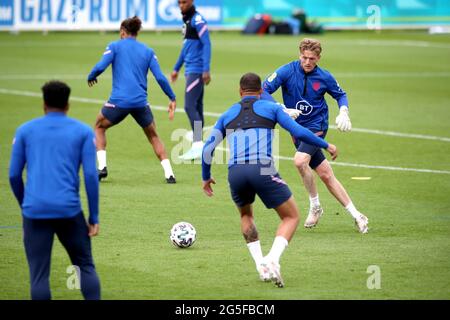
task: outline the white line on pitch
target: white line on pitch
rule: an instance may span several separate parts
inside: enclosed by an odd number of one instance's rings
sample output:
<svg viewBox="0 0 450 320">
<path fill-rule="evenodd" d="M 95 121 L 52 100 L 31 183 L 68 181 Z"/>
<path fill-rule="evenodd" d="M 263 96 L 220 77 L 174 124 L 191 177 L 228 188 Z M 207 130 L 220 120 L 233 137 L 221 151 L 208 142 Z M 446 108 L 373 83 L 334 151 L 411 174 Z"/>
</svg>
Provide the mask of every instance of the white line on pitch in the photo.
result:
<svg viewBox="0 0 450 320">
<path fill-rule="evenodd" d="M 409 138 L 429 140 L 433 140 L 446 142 L 450 142 L 450 138 L 448 137 L 433 136 L 429 135 L 415 134 L 387 131 L 373 129 L 357 128 L 352 128 L 352 131 L 357 132 L 373 134 L 391 136 L 405 138 Z M 15 90 L 3 88 L 0 88 L 0 93 L 13 95 L 24 96 L 37 97 L 41 98 L 43 96 L 39 93 L 34 92 L 19 90 Z M 92 104 L 97 104 L 101 105 L 105 102 L 104 100 L 88 98 L 76 97 L 69 98 L 73 101 Z M 204 115 L 218 118 L 222 114 L 218 113 L 205 111 Z M 166 111 L 168 107 L 158 106 L 152 106 L 152 109 Z M 179 113 L 185 112 L 179 108 L 175 111 Z M 336 129 L 336 126 L 330 125 L 330 129 Z"/>
<path fill-rule="evenodd" d="M 399 171 L 406 171 L 427 173 L 446 174 L 450 174 L 450 171 L 438 170 L 425 169 L 405 168 L 399 167 L 381 166 L 377 166 L 361 164 L 357 164 L 338 162 L 330 162 L 331 164 L 340 166 L 355 167 L 374 169 L 390 170 Z M 36 97 L 40 98 L 43 96 L 39 93 L 19 90 L 15 90 L 0 88 L 0 93 L 6 94 L 23 96 Z M 104 100 L 76 97 L 69 98 L 73 101 L 92 104 L 103 104 Z M 293 160 L 293 157 L 275 156 L 273 157 L 282 160 Z M 166 111 L 168 109 L 166 107 L 158 106 L 152 106 L 153 109 Z M 217 117 L 221 115 L 217 113 L 206 112 L 203 114 Z M 423 138 L 430 139 L 430 136 L 413 135 L 414 138 Z M 184 112 L 183 110 L 177 109 L 176 112 Z M 436 140 L 444 139 L 441 137 L 433 137 L 438 139 Z M 443 138 L 448 140 L 442 140 L 444 141 L 450 141 L 450 138 Z M 402 137 L 407 137 L 404 133 Z M 220 147 L 216 149 L 225 149 Z M 362 130 L 370 130 L 368 129 L 359 129 Z"/>
<path fill-rule="evenodd" d="M 445 174 L 450 174 L 450 171 L 440 170 L 425 169 L 409 168 L 400 167 L 386 166 L 381 166 L 361 164 L 348 163 L 342 162 L 330 161 L 329 163 L 332 165 L 347 167 L 356 167 L 370 169 L 390 170 L 393 171 L 402 171 L 417 172 L 424 173 Z M 273 158 L 283 160 L 293 161 L 294 159 L 293 157 L 289 157 L 273 155 Z M 229 151 L 227 148 L 217 147 L 217 150 L 225 151 Z"/>
<path fill-rule="evenodd" d="M 369 133 L 374 134 L 393 136 L 397 137 L 412 138 L 420 139 L 435 140 L 447 142 L 450 142 L 450 138 L 426 135 L 416 134 L 401 133 L 397 132 L 377 130 L 372 129 L 356 128 L 351 129 L 355 132 Z M 26 96 L 37 97 L 41 97 L 41 94 L 33 92 L 18 90 L 12 90 L 8 89 L 0 88 L 0 93 L 17 95 Z M 87 98 L 75 97 L 71 97 L 71 100 L 84 103 L 88 103 L 103 104 L 104 102 L 103 100 Z M 207 116 L 218 117 L 222 114 L 211 112 L 203 112 Z M 161 106 L 152 106 L 152 109 L 166 111 L 168 108 Z M 333 125 L 330 125 L 330 128 L 335 129 L 337 128 Z M 178 109 L 176 111 L 180 113 L 185 111 Z"/>
</svg>

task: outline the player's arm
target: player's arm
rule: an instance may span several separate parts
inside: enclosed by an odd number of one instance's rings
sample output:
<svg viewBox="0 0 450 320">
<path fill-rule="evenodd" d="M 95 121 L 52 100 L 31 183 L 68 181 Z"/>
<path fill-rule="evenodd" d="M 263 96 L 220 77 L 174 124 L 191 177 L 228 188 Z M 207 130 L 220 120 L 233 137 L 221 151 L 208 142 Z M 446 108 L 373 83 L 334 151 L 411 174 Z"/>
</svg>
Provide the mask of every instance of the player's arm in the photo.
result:
<svg viewBox="0 0 450 320">
<path fill-rule="evenodd" d="M 261 100 L 265 100 L 276 103 L 277 104 L 283 109 L 283 111 L 287 113 L 291 118 L 295 120 L 301 114 L 299 110 L 292 108 L 286 108 L 286 106 L 284 104 L 276 102 L 276 100 L 267 92 L 263 90 L 260 96 Z"/>
<path fill-rule="evenodd" d="M 178 58 L 177 62 L 176 62 L 172 72 L 170 75 L 170 80 L 171 82 L 175 82 L 177 80 L 179 72 L 182 66 L 183 66 L 185 54 L 185 44 L 183 44 L 182 49 Z"/>
<path fill-rule="evenodd" d="M 173 120 L 176 107 L 176 97 L 167 79 L 162 72 L 156 56 L 153 52 L 150 61 L 149 68 L 158 83 L 160 87 L 166 95 L 170 100 L 168 109 L 169 115 L 169 120 Z"/>
<path fill-rule="evenodd" d="M 337 101 L 339 108 L 339 114 L 336 118 L 336 124 L 338 129 L 343 132 L 350 131 L 352 127 L 351 122 L 349 116 L 348 105 L 348 101 L 346 93 L 339 85 L 335 78 L 330 74 L 327 80 L 327 92 Z"/>
<path fill-rule="evenodd" d="M 286 130 L 293 136 L 300 139 L 305 142 L 312 145 L 325 149 L 329 152 L 332 157 L 332 160 L 335 160 L 338 154 L 338 151 L 335 145 L 331 144 L 320 138 L 315 135 L 309 130 L 300 125 L 296 122 L 286 113 L 280 108 L 276 108 L 276 121 Z"/>
<path fill-rule="evenodd" d="M 88 226 L 89 228 L 89 236 L 96 236 L 99 231 L 99 221 L 98 217 L 99 213 L 99 187 L 98 176 L 96 166 L 96 151 L 94 133 L 90 129 L 84 138 L 81 155 L 84 178 L 89 210 Z"/>
<path fill-rule="evenodd" d="M 202 55 L 203 67 L 202 79 L 207 86 L 211 80 L 210 72 L 211 50 L 211 44 L 207 24 L 203 19 L 199 21 L 194 21 L 195 25 L 199 38 L 200 42 L 202 43 L 203 49 Z"/>
<path fill-rule="evenodd" d="M 262 89 L 269 94 L 273 94 L 284 82 L 285 75 L 286 71 L 284 67 L 280 67 L 274 72 L 265 79 L 262 85 Z"/>
<path fill-rule="evenodd" d="M 24 185 L 22 175 L 26 162 L 25 145 L 21 134 L 19 130 L 18 130 L 13 141 L 12 151 L 10 163 L 9 176 L 9 180 L 11 188 L 18 202 L 20 207 L 22 207 L 23 200 L 24 196 Z"/>
<path fill-rule="evenodd" d="M 103 54 L 102 58 L 93 68 L 88 76 L 87 82 L 90 87 L 97 83 L 97 78 L 100 74 L 104 72 L 107 67 L 111 64 L 114 58 L 114 54 L 113 45 L 111 44 L 106 47 L 106 48 Z"/>
<path fill-rule="evenodd" d="M 202 155 L 202 170 L 203 190 L 207 196 L 212 196 L 213 192 L 211 184 L 215 184 L 215 180 L 211 176 L 211 167 L 214 154 L 214 151 L 217 146 L 223 139 L 225 135 L 225 129 L 223 125 L 223 116 L 221 116 L 214 127 L 203 148 Z"/>
</svg>

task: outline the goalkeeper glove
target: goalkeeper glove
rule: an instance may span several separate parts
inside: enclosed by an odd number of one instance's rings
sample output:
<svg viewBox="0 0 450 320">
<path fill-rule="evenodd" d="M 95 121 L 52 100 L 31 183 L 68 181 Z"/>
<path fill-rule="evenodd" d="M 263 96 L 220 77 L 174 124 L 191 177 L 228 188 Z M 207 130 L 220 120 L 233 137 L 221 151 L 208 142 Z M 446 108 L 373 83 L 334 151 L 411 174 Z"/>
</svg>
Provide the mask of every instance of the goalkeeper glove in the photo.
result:
<svg viewBox="0 0 450 320">
<path fill-rule="evenodd" d="M 300 111 L 296 109 L 288 108 L 286 106 L 282 105 L 283 109 L 283 111 L 287 113 L 291 118 L 295 120 L 296 118 L 300 116 L 301 112 Z"/>
<path fill-rule="evenodd" d="M 344 106 L 343 105 L 340 109 L 339 115 L 336 118 L 336 124 L 338 129 L 343 132 L 350 131 L 351 131 L 352 126 L 351 123 L 348 113 L 348 107 Z"/>
</svg>

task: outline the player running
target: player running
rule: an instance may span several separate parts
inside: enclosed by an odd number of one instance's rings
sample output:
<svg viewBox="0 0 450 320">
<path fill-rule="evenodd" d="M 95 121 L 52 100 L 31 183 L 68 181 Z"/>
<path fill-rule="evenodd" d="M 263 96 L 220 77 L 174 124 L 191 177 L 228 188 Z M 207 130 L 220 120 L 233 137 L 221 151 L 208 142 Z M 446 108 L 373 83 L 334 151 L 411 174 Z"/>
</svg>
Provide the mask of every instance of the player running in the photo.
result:
<svg viewBox="0 0 450 320">
<path fill-rule="evenodd" d="M 328 130 L 328 107 L 324 96 L 327 92 L 337 101 L 340 111 L 336 119 L 337 128 L 342 132 L 351 131 L 351 122 L 349 117 L 347 96 L 331 74 L 317 65 L 320 59 L 322 49 L 319 41 L 312 39 L 304 39 L 300 44 L 300 59 L 287 64 L 280 67 L 264 81 L 263 90 L 271 94 L 281 87 L 282 91 L 283 101 L 286 107 L 299 110 L 301 114 L 295 121 L 324 139 Z M 294 158 L 294 162 L 300 173 L 310 198 L 310 208 L 308 216 L 304 224 L 307 229 L 316 226 L 323 212 L 313 174 L 311 169 L 314 169 L 331 193 L 345 208 L 355 220 L 359 232 L 368 233 L 368 218 L 357 210 L 343 186 L 336 178 L 330 165 L 321 151 L 318 147 L 295 137 L 294 141 L 297 151 Z"/>
<path fill-rule="evenodd" d="M 91 88 L 97 82 L 97 78 L 111 63 L 113 77 L 112 92 L 110 98 L 104 105 L 96 119 L 95 130 L 97 145 L 97 155 L 99 174 L 99 180 L 107 177 L 106 152 L 106 130 L 119 123 L 130 114 L 142 128 L 161 163 L 167 183 L 177 183 L 163 144 L 156 131 L 155 122 L 147 98 L 147 75 L 150 70 L 161 88 L 170 100 L 169 105 L 169 120 L 173 119 L 176 106 L 176 98 L 166 78 L 161 71 L 155 52 L 144 44 L 135 40 L 141 28 L 142 22 L 137 16 L 123 20 L 120 29 L 120 36 L 121 40 L 110 43 L 107 47 L 100 62 L 95 65 L 88 77 L 88 84 Z"/>
<path fill-rule="evenodd" d="M 213 153 L 216 147 L 226 135 L 230 148 L 230 154 L 228 179 L 232 197 L 241 215 L 241 230 L 260 276 L 261 280 L 266 281 L 270 279 L 279 287 L 283 287 L 284 283 L 281 277 L 279 259 L 296 231 L 299 219 L 299 212 L 292 193 L 275 169 L 272 156 L 273 129 L 277 123 L 297 138 L 319 148 L 325 148 L 332 156 L 333 161 L 337 156 L 337 148 L 296 123 L 280 105 L 260 98 L 262 91 L 260 77 L 253 73 L 247 73 L 240 78 L 240 93 L 242 100 L 234 105 L 220 117 L 215 126 L 203 149 L 202 166 L 203 189 L 207 196 L 213 196 L 212 184 L 216 182 L 211 176 L 211 168 Z M 254 221 L 252 205 L 257 193 L 267 208 L 274 208 L 281 219 L 272 247 L 268 255 L 263 257 L 258 234 Z"/>
</svg>

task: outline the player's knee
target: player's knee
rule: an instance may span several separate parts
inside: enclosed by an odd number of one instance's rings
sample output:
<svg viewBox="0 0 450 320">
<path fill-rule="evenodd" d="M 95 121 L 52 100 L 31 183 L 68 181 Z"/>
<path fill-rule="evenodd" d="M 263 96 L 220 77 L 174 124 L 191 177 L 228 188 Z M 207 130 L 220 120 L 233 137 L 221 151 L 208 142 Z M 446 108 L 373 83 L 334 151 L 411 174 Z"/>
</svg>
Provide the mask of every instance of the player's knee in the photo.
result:
<svg viewBox="0 0 450 320">
<path fill-rule="evenodd" d="M 144 128 L 145 135 L 146 134 L 149 138 L 154 139 L 158 139 L 158 135 L 156 131 L 156 129 L 153 124 L 151 124 Z"/>
<path fill-rule="evenodd" d="M 309 160 L 303 157 L 299 156 L 294 158 L 294 163 L 297 168 L 302 172 L 304 172 L 308 169 L 309 165 Z"/>
<path fill-rule="evenodd" d="M 334 177 L 333 172 L 330 170 L 322 170 L 317 172 L 320 178 L 325 184 L 329 184 L 332 180 Z"/>
</svg>

